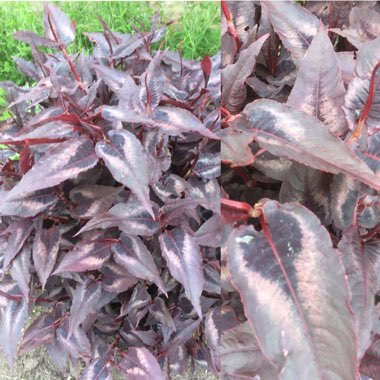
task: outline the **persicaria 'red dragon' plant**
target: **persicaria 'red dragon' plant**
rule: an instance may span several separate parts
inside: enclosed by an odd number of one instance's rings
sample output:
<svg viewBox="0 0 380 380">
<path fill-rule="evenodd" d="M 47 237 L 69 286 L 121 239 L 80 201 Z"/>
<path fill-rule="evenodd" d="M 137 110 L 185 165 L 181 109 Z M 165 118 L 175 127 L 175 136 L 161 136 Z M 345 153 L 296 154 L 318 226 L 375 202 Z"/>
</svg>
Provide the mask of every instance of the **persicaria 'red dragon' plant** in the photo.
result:
<svg viewBox="0 0 380 380">
<path fill-rule="evenodd" d="M 223 13 L 222 36 L 222 128 L 221 132 L 223 245 L 222 256 L 221 370 L 225 379 L 249 378 L 293 380 L 380 379 L 380 267 L 379 263 L 380 117 L 380 28 L 380 8 L 378 2 L 328 1 L 268 1 L 252 2 L 222 2 Z"/>
<path fill-rule="evenodd" d="M 34 63 L 15 58 L 19 71 L 37 83 L 31 88 L 23 88 L 7 81 L 0 84 L 7 92 L 11 118 L 1 124 L 0 144 L 9 148 L 1 151 L 1 192 L 0 207 L 1 222 L 0 341 L 9 365 L 13 365 L 16 355 L 44 346 L 58 368 L 64 372 L 69 361 L 81 372 L 81 379 L 111 379 L 113 366 L 127 379 L 164 379 L 187 369 L 190 360 L 218 373 L 216 320 L 220 294 L 218 249 L 220 216 L 218 178 L 220 174 L 219 145 L 220 54 L 197 62 L 186 60 L 177 52 L 153 50 L 164 35 L 167 25 L 159 26 L 159 14 L 155 16 L 150 30 L 143 30 L 131 35 L 114 32 L 102 19 L 103 33 L 86 33 L 94 45 L 92 55 L 68 53 L 67 47 L 75 38 L 75 25 L 55 5 L 46 5 L 43 18 L 45 36 L 26 31 L 15 32 L 15 38 L 31 45 Z M 29 326 L 25 323 L 35 307 L 40 315 Z"/>
</svg>

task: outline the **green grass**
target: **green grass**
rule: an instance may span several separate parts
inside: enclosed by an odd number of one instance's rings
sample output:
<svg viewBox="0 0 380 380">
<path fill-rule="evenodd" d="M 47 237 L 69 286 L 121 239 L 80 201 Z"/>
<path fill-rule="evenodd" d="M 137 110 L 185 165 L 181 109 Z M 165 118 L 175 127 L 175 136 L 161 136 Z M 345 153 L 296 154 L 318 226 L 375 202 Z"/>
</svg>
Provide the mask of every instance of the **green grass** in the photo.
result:
<svg viewBox="0 0 380 380">
<path fill-rule="evenodd" d="M 181 43 L 183 55 L 187 58 L 199 59 L 206 54 L 213 55 L 220 49 L 220 19 L 219 2 L 215 1 L 200 2 L 180 1 L 170 1 L 160 2 L 156 1 L 138 2 L 107 1 L 97 2 L 65 2 L 61 1 L 56 3 L 71 19 L 76 21 L 77 29 L 77 37 L 69 50 L 78 51 L 83 48 L 87 52 L 92 49 L 92 45 L 82 33 L 87 32 L 103 31 L 97 19 L 98 14 L 108 23 L 112 30 L 124 33 L 129 33 L 133 30 L 131 26 L 137 17 L 149 27 L 153 16 L 156 10 L 160 8 L 162 21 L 176 20 L 175 24 L 169 26 L 163 47 L 176 50 Z M 43 31 L 42 16 L 43 4 L 39 2 L 0 2 L 0 80 L 11 80 L 22 85 L 27 79 L 19 74 L 11 56 L 16 56 L 31 60 L 31 51 L 28 45 L 13 39 L 12 34 L 20 30 L 29 30 L 42 35 Z"/>
</svg>

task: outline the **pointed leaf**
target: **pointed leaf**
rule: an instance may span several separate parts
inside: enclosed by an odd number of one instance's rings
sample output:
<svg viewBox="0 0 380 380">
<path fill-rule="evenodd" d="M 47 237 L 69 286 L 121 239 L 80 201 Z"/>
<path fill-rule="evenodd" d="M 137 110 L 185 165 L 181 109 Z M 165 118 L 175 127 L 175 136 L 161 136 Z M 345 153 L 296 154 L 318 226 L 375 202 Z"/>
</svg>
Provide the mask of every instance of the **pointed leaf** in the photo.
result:
<svg viewBox="0 0 380 380">
<path fill-rule="evenodd" d="M 330 132 L 322 123 L 311 116 L 290 107 L 274 101 L 263 99 L 254 102 L 246 106 L 244 113 L 248 116 L 256 141 L 264 148 L 276 155 L 297 161 L 312 168 L 333 173 L 343 172 L 352 178 L 358 179 L 376 190 L 380 190 L 380 180 L 364 162 L 360 160 L 344 142 Z"/>
<path fill-rule="evenodd" d="M 268 34 L 263 36 L 249 46 L 246 50 L 242 51 L 236 63 L 228 66 L 222 70 L 222 84 L 223 88 L 221 102 L 230 112 L 235 113 L 240 110 L 246 98 L 246 94 L 245 81 L 249 75 L 251 75 L 256 63 L 256 58 L 269 35 Z"/>
<path fill-rule="evenodd" d="M 81 272 L 99 269 L 109 258 L 111 254 L 111 246 L 114 242 L 105 240 L 106 241 L 81 242 L 76 245 L 73 250 L 67 252 L 59 263 L 53 274 L 58 274 L 64 272 Z"/>
<path fill-rule="evenodd" d="M 186 295 L 192 303 L 196 311 L 201 318 L 202 315 L 200 301 L 200 297 L 202 292 L 204 281 L 204 277 L 202 267 L 202 256 L 195 238 L 189 235 L 182 228 L 175 228 L 174 230 L 163 233 L 159 236 L 162 254 L 165 259 L 172 276 L 184 286 Z"/>
<path fill-rule="evenodd" d="M 49 277 L 54 267 L 58 254 L 60 243 L 60 234 L 58 228 L 54 227 L 47 229 L 39 229 L 36 234 L 33 244 L 33 259 L 36 270 L 42 286 L 44 289 L 47 280 Z"/>
<path fill-rule="evenodd" d="M 356 378 L 357 356 L 356 347 L 352 343 L 355 339 L 355 331 L 354 320 L 349 305 L 351 297 L 338 251 L 333 248 L 328 231 L 320 224 L 318 218 L 304 207 L 293 203 L 281 205 L 275 201 L 264 201 L 261 211 L 262 229 L 259 233 L 251 226 L 244 226 L 233 231 L 230 235 L 227 246 L 229 267 L 233 284 L 239 291 L 244 306 L 245 312 L 264 355 L 281 370 L 281 379 L 293 379 L 296 372 L 299 378 L 308 379 L 344 378 L 348 380 Z"/>
<path fill-rule="evenodd" d="M 338 59 L 327 33 L 324 29 L 320 29 L 313 39 L 311 44 L 300 65 L 294 86 L 288 98 L 287 105 L 314 116 L 324 123 L 332 132 L 338 135 L 343 135 L 346 130 L 346 125 L 342 108 L 345 91 L 344 85 L 341 77 Z M 329 62 L 328 66 L 325 62 Z"/>
<path fill-rule="evenodd" d="M 138 283 L 138 279 L 133 276 L 122 266 L 113 262 L 114 261 L 110 261 L 100 269 L 104 276 L 102 283 L 104 290 L 115 293 L 121 293 L 129 289 Z"/>
<path fill-rule="evenodd" d="M 153 379 L 158 380 L 165 380 L 164 375 L 155 357 L 144 347 L 130 347 L 127 352 L 123 354 L 123 358 L 119 365 L 124 373 L 127 375 L 128 380 L 149 380 Z"/>
<path fill-rule="evenodd" d="M 109 366 L 108 362 L 109 358 L 107 357 L 101 357 L 92 361 L 84 370 L 80 378 L 80 380 L 112 380 L 112 375 L 109 369 Z"/>
<path fill-rule="evenodd" d="M 95 149 L 98 156 L 104 160 L 106 165 L 111 172 L 113 176 L 117 181 L 130 188 L 154 219 L 155 216 L 149 198 L 149 188 L 148 184 L 149 180 L 148 173 L 147 156 L 139 140 L 132 133 L 124 130 L 109 132 L 110 144 L 100 140 L 96 145 Z"/>
<path fill-rule="evenodd" d="M 358 227 L 354 226 L 342 232 L 343 236 L 337 248 L 342 252 L 342 257 L 352 294 L 352 298 L 351 305 L 356 318 L 356 328 L 358 340 L 358 359 L 361 359 L 371 342 L 371 335 L 373 324 L 375 297 L 377 290 L 376 271 L 376 264 L 380 256 L 380 240 L 367 243 L 361 242 Z"/>
<path fill-rule="evenodd" d="M 156 297 L 153 303 L 149 306 L 149 310 L 152 316 L 157 320 L 170 328 L 174 331 L 176 331 L 176 327 L 174 323 L 173 319 L 163 299 L 159 297 Z"/>
<path fill-rule="evenodd" d="M 67 45 L 75 39 L 75 28 L 74 26 L 66 14 L 65 14 L 58 8 L 54 5 L 50 3 L 50 4 L 45 5 L 44 25 L 45 29 L 45 36 L 51 40 L 55 40 L 54 36 L 56 36 L 59 42 Z"/>
<path fill-rule="evenodd" d="M 204 179 L 213 179 L 219 177 L 221 172 L 220 164 L 221 165 L 220 159 L 220 155 L 216 154 L 208 153 L 201 154 L 194 167 L 193 172 L 198 176 Z"/>
<path fill-rule="evenodd" d="M 5 309 L 2 313 L 2 323 L 0 329 L 0 343 L 10 368 L 13 368 L 13 365 L 16 358 L 16 354 L 17 346 L 22 336 L 22 330 L 28 318 L 28 301 L 23 297 L 18 301 L 9 300 Z M 20 290 L 16 287 L 13 291 L 9 292 L 10 295 L 15 294 L 20 295 Z"/>
<path fill-rule="evenodd" d="M 91 310 L 97 303 L 101 293 L 101 282 L 96 282 L 85 285 L 78 284 L 74 292 L 72 304 L 70 311 L 69 327 L 68 334 L 67 338 L 70 338 L 73 333 L 85 319 L 88 314 Z"/>
<path fill-rule="evenodd" d="M 31 250 L 31 246 L 28 244 L 23 247 L 21 251 L 17 256 L 12 262 L 10 269 L 10 273 L 13 279 L 17 282 L 20 289 L 26 300 L 30 299 L 29 298 L 29 283 L 31 278 L 30 263 Z"/>
<path fill-rule="evenodd" d="M 133 200 L 126 203 L 120 203 L 114 206 L 107 212 L 96 216 L 89 221 L 77 234 L 96 228 L 102 228 L 117 227 L 122 231 L 128 234 L 144 236 L 151 236 L 159 230 L 160 224 L 156 221 L 158 213 L 158 207 L 154 202 L 152 205 L 155 216 L 155 219 L 149 214 L 141 203 L 135 200 Z"/>
<path fill-rule="evenodd" d="M 289 171 L 288 171 L 281 188 L 279 197 L 281 202 L 296 202 L 302 204 L 319 217 L 322 224 L 329 225 L 332 220 L 330 208 L 330 187 L 332 176 L 309 167 L 296 163 L 295 162 Z"/>
<path fill-rule="evenodd" d="M 307 9 L 293 1 L 280 1 L 266 0 L 262 2 L 262 6 L 267 9 L 269 17 L 274 29 L 279 36 L 285 48 L 289 50 L 295 62 L 298 62 L 303 56 L 310 45 L 312 39 L 317 32 L 321 22 L 310 12 Z"/>
<path fill-rule="evenodd" d="M 88 137 L 81 137 L 66 141 L 49 151 L 46 155 L 39 159 L 37 163 L 25 174 L 21 180 L 6 196 L 6 200 L 14 198 L 25 192 L 30 192 L 43 189 L 57 185 L 68 179 L 75 178 L 81 173 L 88 170 L 96 165 L 98 160 L 96 156 L 92 142 Z"/>
<path fill-rule="evenodd" d="M 133 276 L 155 283 L 162 292 L 166 295 L 166 290 L 152 256 L 142 241 L 139 237 L 129 236 L 123 233 L 120 237 L 120 243 L 114 244 L 112 247 L 113 256 L 115 261 L 126 268 Z"/>
</svg>

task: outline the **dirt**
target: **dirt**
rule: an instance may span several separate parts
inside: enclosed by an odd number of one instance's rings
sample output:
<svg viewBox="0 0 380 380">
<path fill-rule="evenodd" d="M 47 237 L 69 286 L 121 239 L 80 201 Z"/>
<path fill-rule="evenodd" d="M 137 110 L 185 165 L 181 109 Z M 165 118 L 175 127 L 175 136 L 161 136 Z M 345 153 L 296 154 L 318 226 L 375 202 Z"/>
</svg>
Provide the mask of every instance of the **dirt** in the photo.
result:
<svg viewBox="0 0 380 380">
<path fill-rule="evenodd" d="M 80 378 L 80 374 L 63 375 L 57 371 L 46 350 L 42 349 L 29 353 L 19 356 L 11 373 L 2 354 L 0 354 L 0 380 L 75 380 Z M 216 377 L 208 371 L 198 369 L 193 372 L 189 371 L 187 374 L 179 376 L 174 376 L 171 380 L 216 380 Z M 122 380 L 123 378 L 117 375 L 112 378 L 115 380 Z"/>
</svg>

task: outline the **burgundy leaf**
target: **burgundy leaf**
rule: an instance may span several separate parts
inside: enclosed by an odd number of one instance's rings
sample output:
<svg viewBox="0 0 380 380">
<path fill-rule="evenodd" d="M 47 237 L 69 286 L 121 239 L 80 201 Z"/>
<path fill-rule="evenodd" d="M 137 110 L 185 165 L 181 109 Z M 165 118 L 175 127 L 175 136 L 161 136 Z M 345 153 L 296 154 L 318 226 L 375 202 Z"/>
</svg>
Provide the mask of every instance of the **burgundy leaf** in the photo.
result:
<svg viewBox="0 0 380 380">
<path fill-rule="evenodd" d="M 82 136 L 81 138 L 73 139 L 63 142 L 48 152 L 45 156 L 38 160 L 31 170 L 26 173 L 21 180 L 6 196 L 6 200 L 14 198 L 25 192 L 30 192 L 43 189 L 57 185 L 68 179 L 75 178 L 81 173 L 88 170 L 96 165 L 98 160 L 95 154 L 94 148 L 90 139 Z"/>
<path fill-rule="evenodd" d="M 281 378 L 292 378 L 294 373 L 301 378 L 323 379 L 327 376 L 354 380 L 356 378 L 357 356 L 356 347 L 352 343 L 355 339 L 355 327 L 349 304 L 351 296 L 345 279 L 344 269 L 337 251 L 333 249 L 329 234 L 320 224 L 318 218 L 305 208 L 291 203 L 282 205 L 274 201 L 266 201 L 262 206 L 262 231 L 258 232 L 251 226 L 244 226 L 231 232 L 228 242 L 228 262 L 233 284 L 238 289 L 243 302 L 245 312 L 264 355 L 281 369 Z M 340 365 L 336 362 L 338 357 Z"/>
<path fill-rule="evenodd" d="M 45 36 L 51 40 L 54 40 L 58 43 L 63 43 L 65 46 L 72 42 L 75 38 L 75 28 L 68 16 L 63 13 L 59 8 L 52 4 L 45 5 L 44 24 L 45 32 Z"/>
<path fill-rule="evenodd" d="M 273 154 L 290 159 L 292 159 L 316 169 L 333 173 L 343 172 L 352 178 L 358 179 L 373 188 L 380 190 L 380 178 L 376 176 L 368 166 L 355 155 L 345 143 L 331 133 L 321 122 L 310 116 L 292 108 L 274 101 L 262 99 L 249 104 L 244 111 L 249 118 L 256 141 L 264 148 L 268 150 Z"/>
<path fill-rule="evenodd" d="M 176 331 L 176 327 L 168 309 L 167 308 L 163 299 L 159 297 L 156 297 L 153 303 L 149 306 L 149 310 L 153 317 L 164 325 L 168 326 L 170 328 L 174 331 Z"/>
<path fill-rule="evenodd" d="M 127 352 L 122 354 L 123 358 L 119 365 L 124 373 L 127 375 L 128 380 L 149 380 L 153 379 L 158 380 L 165 380 L 164 375 L 155 357 L 144 347 L 130 347 Z"/>
<path fill-rule="evenodd" d="M 17 301 L 9 300 L 5 309 L 2 313 L 2 323 L 0 329 L 0 343 L 10 368 L 13 368 L 13 365 L 16 358 L 16 354 L 17 346 L 22 336 L 22 330 L 28 318 L 28 301 L 22 296 L 21 299 Z M 8 293 L 19 295 L 21 291 L 16 287 Z"/>
<path fill-rule="evenodd" d="M 26 219 L 11 223 L 7 229 L 2 233 L 10 233 L 10 236 L 8 238 L 8 243 L 5 250 L 4 257 L 3 270 L 5 271 L 8 267 L 10 263 L 14 258 L 18 254 L 22 248 L 26 240 L 29 236 L 33 230 L 34 226 L 32 221 L 27 219 Z"/>
<path fill-rule="evenodd" d="M 193 171 L 196 175 L 204 179 L 212 179 L 220 176 L 220 156 L 217 154 L 207 153 L 203 153 L 199 158 L 194 166 Z"/>
<path fill-rule="evenodd" d="M 134 51 L 142 46 L 144 41 L 141 39 L 137 39 L 134 41 L 130 42 L 128 41 L 127 43 L 121 44 L 115 49 L 113 57 L 114 59 L 123 58 L 127 57 L 134 53 Z"/>
<path fill-rule="evenodd" d="M 70 211 L 73 218 L 90 218 L 107 211 L 112 206 L 118 195 L 123 189 L 123 187 L 114 187 L 98 185 L 82 185 L 71 190 L 69 196 L 76 206 Z"/>
<path fill-rule="evenodd" d="M 301 59 L 311 43 L 312 39 L 317 32 L 321 22 L 311 13 L 300 5 L 291 1 L 278 1 L 266 0 L 262 2 L 262 6 L 267 10 L 269 18 L 276 32 L 279 36 L 285 48 L 289 50 L 295 62 L 297 62 Z"/>
<path fill-rule="evenodd" d="M 97 303 L 101 293 L 101 282 L 96 282 L 94 283 L 89 283 L 85 285 L 78 284 L 74 292 L 72 304 L 70 311 L 69 326 L 67 337 L 68 340 L 73 333 L 85 319 L 88 314 L 91 310 Z"/>
<path fill-rule="evenodd" d="M 229 375 L 233 378 L 251 378 L 258 376 L 262 379 L 275 380 L 280 378 L 275 367 L 270 362 L 263 354 L 260 349 L 256 338 L 248 321 L 232 328 L 228 329 L 222 333 L 220 341 L 220 350 L 221 370 L 223 375 Z"/>
<path fill-rule="evenodd" d="M 109 292 L 121 293 L 129 289 L 135 285 L 139 280 L 133 276 L 122 266 L 111 261 L 110 261 L 100 269 L 104 276 L 102 283 L 103 289 Z"/>
<path fill-rule="evenodd" d="M 112 375 L 110 370 L 109 369 L 108 358 L 106 357 L 101 357 L 92 361 L 84 370 L 80 378 L 80 380 L 112 380 Z"/>
<path fill-rule="evenodd" d="M 206 221 L 195 233 L 194 235 L 200 245 L 217 248 L 221 246 L 221 224 L 220 215 L 214 214 L 211 218 Z"/>
<path fill-rule="evenodd" d="M 42 37 L 32 32 L 28 31 L 18 31 L 13 34 L 13 37 L 17 40 L 33 45 L 37 46 L 41 46 L 49 48 L 58 48 L 58 46 L 56 42 L 50 39 Z"/>
<path fill-rule="evenodd" d="M 124 266 L 133 276 L 155 283 L 162 292 L 167 295 L 166 290 L 152 256 L 144 244 L 139 237 L 129 236 L 123 233 L 120 237 L 120 243 L 114 244 L 112 247 L 113 256 L 115 261 L 120 265 Z"/>
<path fill-rule="evenodd" d="M 207 55 L 205 55 L 201 62 L 201 68 L 203 72 L 205 83 L 205 87 L 207 87 L 211 71 L 212 71 L 212 62 L 209 56 Z"/>
<path fill-rule="evenodd" d="M 243 104 L 246 97 L 245 81 L 250 74 L 252 73 L 256 63 L 256 58 L 268 36 L 268 35 L 263 36 L 258 40 L 251 44 L 246 50 L 242 51 L 236 63 L 228 66 L 222 70 L 222 83 L 223 89 L 222 93 L 221 104 L 227 108 L 230 112 L 235 113 L 241 110 Z"/>
<path fill-rule="evenodd" d="M 108 260 L 111 254 L 111 246 L 113 243 L 112 239 L 109 241 L 103 241 L 80 242 L 70 251 L 65 254 L 53 273 L 54 275 L 64 272 L 81 272 L 100 269 L 104 263 Z"/>
<path fill-rule="evenodd" d="M 31 246 L 28 244 L 23 247 L 21 251 L 17 256 L 12 262 L 10 269 L 10 273 L 12 278 L 16 281 L 22 293 L 26 300 L 29 300 L 29 283 L 31 278 L 30 263 L 31 250 Z"/>
<path fill-rule="evenodd" d="M 77 234 L 96 228 L 100 228 L 119 227 L 119 229 L 128 234 L 146 236 L 151 236 L 159 230 L 160 225 L 156 220 L 158 212 L 158 206 L 152 202 L 152 206 L 155 217 L 153 218 L 143 205 L 138 201 L 132 200 L 126 203 L 120 203 L 114 206 L 107 212 L 96 216 L 89 221 Z"/>
<path fill-rule="evenodd" d="M 54 267 L 58 254 L 60 243 L 60 235 L 59 230 L 55 227 L 48 229 L 39 229 L 36 234 L 33 244 L 33 259 L 36 270 L 43 289 L 45 288 L 45 285 Z"/>
<path fill-rule="evenodd" d="M 329 225 L 332 220 L 330 208 L 330 187 L 332 176 L 326 174 L 306 166 L 296 163 L 294 163 L 285 178 L 280 191 L 280 202 L 296 202 L 302 204 L 319 217 L 322 224 Z"/>
<path fill-rule="evenodd" d="M 221 308 L 212 308 L 207 314 L 205 320 L 205 332 L 207 345 L 210 349 L 210 351 L 214 366 L 214 369 L 219 373 L 221 369 L 220 346 L 220 333 L 223 326 L 221 324 L 222 320 L 221 319 Z"/>
<path fill-rule="evenodd" d="M 97 143 L 95 149 L 98 156 L 104 160 L 106 165 L 111 172 L 113 176 L 117 181 L 130 188 L 153 218 L 155 217 L 149 198 L 148 175 L 147 156 L 139 140 L 131 133 L 125 130 L 120 131 L 113 131 L 109 132 L 110 143 L 106 143 L 102 141 Z"/>
<path fill-rule="evenodd" d="M 204 281 L 204 277 L 202 267 L 202 255 L 200 251 L 195 238 L 189 235 L 182 228 L 175 228 L 174 230 L 163 233 L 159 236 L 162 254 L 165 259 L 172 276 L 184 286 L 186 295 L 192 303 L 198 315 L 202 318 L 202 313 L 200 303 L 200 297 L 202 292 Z"/>
<path fill-rule="evenodd" d="M 343 236 L 337 248 L 342 252 L 342 257 L 352 294 L 352 298 L 351 305 L 356 318 L 356 328 L 358 340 L 358 359 L 360 360 L 369 346 L 371 341 L 371 333 L 373 325 L 374 305 L 375 295 L 377 291 L 376 274 L 375 270 L 376 266 L 376 262 L 379 258 L 380 250 L 379 241 L 368 244 L 361 241 L 358 228 L 355 226 L 343 231 Z"/>
<path fill-rule="evenodd" d="M 342 108 L 345 91 L 344 85 L 341 76 L 337 57 L 326 31 L 324 29 L 320 29 L 313 39 L 311 44 L 304 58 L 301 62 L 293 89 L 288 98 L 287 105 L 291 106 L 310 115 L 314 116 L 324 123 L 334 134 L 343 135 L 346 130 L 346 125 Z M 328 66 L 325 62 L 329 62 Z"/>
<path fill-rule="evenodd" d="M 25 217 L 29 217 L 34 216 L 39 213 L 43 211 L 48 207 L 58 200 L 51 190 L 45 189 L 32 192 L 23 193 L 11 199 L 0 202 L 0 215 L 7 215 Z"/>
</svg>

